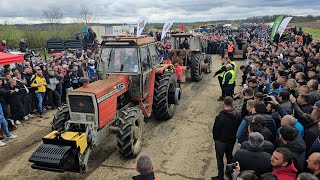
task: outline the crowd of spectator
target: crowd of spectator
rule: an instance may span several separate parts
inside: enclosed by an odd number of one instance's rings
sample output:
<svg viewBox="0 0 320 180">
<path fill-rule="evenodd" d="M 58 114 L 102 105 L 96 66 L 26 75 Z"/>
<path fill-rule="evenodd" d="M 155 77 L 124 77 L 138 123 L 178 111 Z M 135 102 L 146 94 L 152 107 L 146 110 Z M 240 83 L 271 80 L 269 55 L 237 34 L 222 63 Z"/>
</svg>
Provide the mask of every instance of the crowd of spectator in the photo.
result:
<svg viewBox="0 0 320 180">
<path fill-rule="evenodd" d="M 15 135 L 11 136 L 10 131 L 14 130 L 24 121 L 38 116 L 43 119 L 43 113 L 48 110 L 57 108 L 66 102 L 66 94 L 73 90 L 82 86 L 79 78 L 88 77 L 92 81 L 97 80 L 97 74 L 98 56 L 99 58 L 98 50 L 93 50 L 89 49 L 85 50 L 71 50 L 69 49 L 60 53 L 51 54 L 49 58 L 45 59 L 40 56 L 28 56 L 29 52 L 27 46 L 26 41 L 22 39 L 19 45 L 20 51 L 26 53 L 24 62 L 16 64 L 13 68 L 12 65 L 4 65 L 1 72 L 0 81 L 0 102 L 2 109 L 0 113 L 1 126 L 0 127 L 3 132 L 2 138 L 6 137 L 8 139 L 17 137 Z M 4 39 L 0 46 L 0 52 L 9 52 Z M 0 146 L 4 146 L 6 144 L 0 140 Z"/>
<path fill-rule="evenodd" d="M 319 83 L 320 75 L 320 41 L 313 40 L 312 36 L 294 28 L 287 30 L 283 38 L 277 33 L 274 42 L 270 43 L 270 28 L 244 28 L 238 34 L 232 33 L 225 37 L 224 42 L 232 41 L 244 49 L 245 63 L 239 68 L 243 72 L 240 92 L 243 94 L 243 102 L 239 109 L 235 108 L 233 97 L 223 97 L 224 108 L 215 119 L 212 132 L 214 141 L 219 175 L 211 179 L 224 179 L 225 174 L 231 177 L 247 180 L 268 179 L 292 180 L 316 179 L 320 178 L 320 141 L 319 132 L 320 112 L 320 87 Z M 222 31 L 213 35 L 221 38 L 213 38 L 213 53 L 222 54 L 223 60 L 229 56 L 219 53 L 219 43 L 226 33 Z M 230 166 L 226 170 L 223 161 L 224 153 Z M 233 153 L 234 147 L 237 142 L 241 147 Z"/>
</svg>

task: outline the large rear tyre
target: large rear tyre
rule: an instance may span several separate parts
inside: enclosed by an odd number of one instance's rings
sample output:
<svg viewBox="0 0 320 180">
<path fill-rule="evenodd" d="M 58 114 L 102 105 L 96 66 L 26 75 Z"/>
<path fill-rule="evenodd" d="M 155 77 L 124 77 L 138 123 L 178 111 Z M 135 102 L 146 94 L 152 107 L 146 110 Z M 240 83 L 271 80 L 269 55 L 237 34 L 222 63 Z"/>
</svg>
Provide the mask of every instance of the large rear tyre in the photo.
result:
<svg viewBox="0 0 320 180">
<path fill-rule="evenodd" d="M 202 78 L 201 60 L 201 53 L 196 53 L 194 54 L 193 55 L 191 61 L 191 77 L 192 81 L 200 81 Z"/>
<path fill-rule="evenodd" d="M 118 134 L 116 137 L 117 139 L 117 148 L 122 156 L 125 158 L 132 158 L 137 156 L 141 150 L 142 146 L 142 136 L 144 124 L 144 117 L 142 112 L 140 108 L 136 107 L 133 107 L 128 109 L 124 111 L 123 110 L 119 120 L 120 124 L 118 128 L 119 129 Z"/>
<path fill-rule="evenodd" d="M 64 130 L 65 128 L 65 122 L 69 120 L 70 120 L 70 116 L 69 109 L 67 105 L 68 104 L 66 104 L 62 105 L 62 106 L 58 108 L 58 110 L 54 116 L 52 124 L 52 131 L 57 130 Z"/>
<path fill-rule="evenodd" d="M 153 103 L 153 113 L 156 118 L 160 120 L 167 120 L 173 117 L 175 113 L 176 109 L 176 105 L 172 102 L 173 97 L 172 96 L 178 86 L 176 79 L 173 73 L 171 72 L 167 72 L 163 74 L 156 75 L 155 84 L 154 96 Z"/>
</svg>

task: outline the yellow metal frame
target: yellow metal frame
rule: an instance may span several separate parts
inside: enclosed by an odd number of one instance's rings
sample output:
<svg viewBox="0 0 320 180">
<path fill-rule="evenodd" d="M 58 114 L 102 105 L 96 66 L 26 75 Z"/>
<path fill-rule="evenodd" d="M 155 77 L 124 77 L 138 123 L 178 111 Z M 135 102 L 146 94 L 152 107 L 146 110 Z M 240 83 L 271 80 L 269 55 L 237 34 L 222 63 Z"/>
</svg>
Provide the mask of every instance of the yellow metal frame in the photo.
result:
<svg viewBox="0 0 320 180">
<path fill-rule="evenodd" d="M 79 146 L 80 148 L 80 154 L 82 155 L 86 149 L 88 145 L 87 142 L 87 138 L 85 133 L 75 132 L 64 132 L 66 133 L 61 134 L 62 139 L 66 140 L 67 141 L 75 141 L 78 148 Z M 49 139 L 54 139 L 56 137 L 56 133 L 59 131 L 52 131 L 52 132 L 45 136 L 44 138 Z"/>
</svg>

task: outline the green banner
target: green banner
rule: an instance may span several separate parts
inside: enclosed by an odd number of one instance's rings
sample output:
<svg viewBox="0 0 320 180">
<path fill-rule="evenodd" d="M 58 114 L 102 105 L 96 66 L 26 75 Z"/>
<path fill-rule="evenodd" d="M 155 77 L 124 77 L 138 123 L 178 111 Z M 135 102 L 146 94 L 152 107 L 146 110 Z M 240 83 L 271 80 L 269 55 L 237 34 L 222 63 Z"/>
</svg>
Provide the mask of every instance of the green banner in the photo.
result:
<svg viewBox="0 0 320 180">
<path fill-rule="evenodd" d="M 282 20 L 283 20 L 283 16 L 282 15 L 278 17 L 277 17 L 273 24 L 273 26 L 270 38 L 270 42 L 273 43 L 274 37 L 280 25 Z"/>
</svg>

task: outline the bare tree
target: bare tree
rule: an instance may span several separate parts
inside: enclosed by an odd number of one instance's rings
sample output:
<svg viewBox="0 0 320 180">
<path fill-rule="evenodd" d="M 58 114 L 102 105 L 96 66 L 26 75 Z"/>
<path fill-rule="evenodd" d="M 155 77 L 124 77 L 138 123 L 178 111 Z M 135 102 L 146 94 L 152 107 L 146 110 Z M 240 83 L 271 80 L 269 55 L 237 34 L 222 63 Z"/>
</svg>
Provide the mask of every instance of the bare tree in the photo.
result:
<svg viewBox="0 0 320 180">
<path fill-rule="evenodd" d="M 43 16 L 45 20 L 49 23 L 57 24 L 60 23 L 63 17 L 63 14 L 60 8 L 54 7 L 50 7 L 49 9 L 45 10 L 43 10 Z"/>
<path fill-rule="evenodd" d="M 82 22 L 87 24 L 92 23 L 92 22 L 94 19 L 93 12 L 89 9 L 87 5 L 82 4 L 80 7 L 79 13 L 79 17 L 80 17 Z"/>
</svg>

